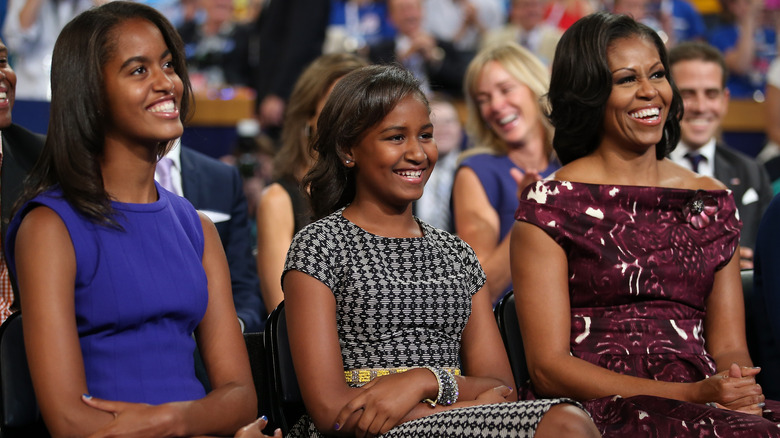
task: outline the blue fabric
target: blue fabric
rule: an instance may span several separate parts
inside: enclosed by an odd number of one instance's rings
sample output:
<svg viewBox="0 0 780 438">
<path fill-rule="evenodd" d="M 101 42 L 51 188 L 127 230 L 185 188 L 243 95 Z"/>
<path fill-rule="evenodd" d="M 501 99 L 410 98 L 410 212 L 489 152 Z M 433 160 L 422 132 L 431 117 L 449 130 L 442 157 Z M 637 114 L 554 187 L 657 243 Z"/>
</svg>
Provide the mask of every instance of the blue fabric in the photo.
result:
<svg viewBox="0 0 780 438">
<path fill-rule="evenodd" d="M 202 264 L 204 241 L 202 227 L 197 213 L 187 201 L 158 187 L 159 200 L 149 204 L 112 203 L 117 220 L 124 230 L 95 224 L 75 210 L 63 197 L 60 188 L 51 189 L 25 204 L 10 224 L 6 246 L 8 267 L 15 276 L 16 271 L 14 247 L 17 231 L 24 216 L 36 206 L 44 205 L 56 212 L 66 225 L 73 244 L 77 263 L 75 290 L 76 323 L 83 356 L 88 390 L 91 395 L 105 399 L 155 404 L 203 398 L 205 390 L 196 377 L 193 356 L 195 343 L 191 335 L 205 313 L 208 299 L 207 280 Z"/>
<path fill-rule="evenodd" d="M 479 154 L 468 157 L 461 163 L 460 167 L 468 167 L 474 171 L 482 184 L 491 205 L 499 215 L 500 221 L 500 241 L 510 232 L 515 221 L 514 215 L 519 203 L 517 195 L 517 185 L 509 172 L 513 167 L 522 170 L 511 161 L 506 155 Z M 551 161 L 547 168 L 540 172 L 540 177 L 545 178 L 560 168 L 560 164 L 556 161 Z"/>
<path fill-rule="evenodd" d="M 752 98 L 755 90 L 764 91 L 766 86 L 766 82 L 769 65 L 776 55 L 777 51 L 775 30 L 764 27 L 756 31 L 756 56 L 751 69 L 751 74 L 745 75 L 737 75 L 730 72 L 727 84 L 732 98 Z M 724 53 L 734 47 L 738 41 L 739 31 L 735 24 L 721 26 L 713 31 L 709 38 L 710 43 Z"/>
<path fill-rule="evenodd" d="M 705 39 L 707 30 L 702 17 L 696 9 L 686 0 L 673 0 L 672 5 L 672 20 L 673 28 L 677 42 L 688 41 L 698 39 Z"/>
<path fill-rule="evenodd" d="M 369 2 L 358 6 L 358 12 L 361 35 L 365 40 L 366 44 L 371 45 L 376 43 L 383 39 L 395 37 L 396 31 L 389 21 L 387 15 L 387 8 L 385 2 Z M 331 7 L 329 21 L 329 25 L 334 26 L 346 26 L 346 0 L 336 0 L 331 2 Z"/>
</svg>

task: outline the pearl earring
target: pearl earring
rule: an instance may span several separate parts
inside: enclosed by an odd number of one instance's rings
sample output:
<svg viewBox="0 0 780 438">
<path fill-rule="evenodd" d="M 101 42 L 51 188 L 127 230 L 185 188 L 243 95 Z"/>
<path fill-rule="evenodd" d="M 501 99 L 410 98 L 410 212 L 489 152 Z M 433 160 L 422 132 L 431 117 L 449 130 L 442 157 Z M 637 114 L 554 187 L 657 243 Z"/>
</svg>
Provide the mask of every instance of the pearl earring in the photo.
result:
<svg viewBox="0 0 780 438">
<path fill-rule="evenodd" d="M 352 163 L 352 161 L 350 160 L 345 160 L 345 164 L 347 165 Z"/>
</svg>

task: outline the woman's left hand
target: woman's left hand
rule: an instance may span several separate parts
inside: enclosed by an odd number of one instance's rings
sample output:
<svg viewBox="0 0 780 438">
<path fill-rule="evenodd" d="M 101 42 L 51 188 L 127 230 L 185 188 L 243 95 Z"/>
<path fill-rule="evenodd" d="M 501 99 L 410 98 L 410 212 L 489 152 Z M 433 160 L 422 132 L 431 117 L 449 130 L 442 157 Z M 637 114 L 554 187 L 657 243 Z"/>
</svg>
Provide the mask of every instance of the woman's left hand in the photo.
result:
<svg viewBox="0 0 780 438">
<path fill-rule="evenodd" d="M 82 399 L 84 403 L 93 408 L 110 413 L 114 416 L 114 420 L 89 436 L 89 438 L 114 437 L 134 437 L 167 436 L 175 423 L 177 414 L 170 404 L 165 404 L 156 406 L 142 403 L 134 403 L 106 400 L 84 395 Z"/>
<path fill-rule="evenodd" d="M 541 180 L 541 177 L 537 171 L 532 169 L 526 170 L 524 174 L 520 169 L 516 168 L 510 169 L 510 173 L 517 185 L 517 196 L 518 200 L 519 200 L 524 189 L 529 185 L 537 181 Z"/>
</svg>

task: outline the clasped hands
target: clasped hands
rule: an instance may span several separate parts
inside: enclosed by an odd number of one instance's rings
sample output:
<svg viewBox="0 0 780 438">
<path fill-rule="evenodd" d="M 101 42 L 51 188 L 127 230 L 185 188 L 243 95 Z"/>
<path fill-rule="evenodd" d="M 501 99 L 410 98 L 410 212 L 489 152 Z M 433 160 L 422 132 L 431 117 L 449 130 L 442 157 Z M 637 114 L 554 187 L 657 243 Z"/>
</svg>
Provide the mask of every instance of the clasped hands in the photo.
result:
<svg viewBox="0 0 780 438">
<path fill-rule="evenodd" d="M 432 373 L 426 369 L 420 368 L 401 373 L 393 374 L 378 377 L 361 387 L 362 391 L 345 405 L 337 415 L 333 430 L 354 429 L 355 437 L 371 437 L 385 433 L 402 422 L 427 415 L 427 412 L 433 413 L 432 408 L 420 402 L 425 398 L 436 399 L 426 389 L 435 387 L 436 381 Z M 492 404 L 511 401 L 512 388 L 500 385 L 483 391 L 473 400 L 458 399 L 457 406 Z M 411 412 L 416 408 L 427 410 L 419 414 Z"/>
<path fill-rule="evenodd" d="M 761 370 L 757 367 L 741 367 L 734 362 L 729 369 L 698 382 L 701 400 L 706 403 L 715 407 L 758 415 L 762 415 L 765 398 L 761 386 L 756 383 L 755 377 Z"/>
</svg>

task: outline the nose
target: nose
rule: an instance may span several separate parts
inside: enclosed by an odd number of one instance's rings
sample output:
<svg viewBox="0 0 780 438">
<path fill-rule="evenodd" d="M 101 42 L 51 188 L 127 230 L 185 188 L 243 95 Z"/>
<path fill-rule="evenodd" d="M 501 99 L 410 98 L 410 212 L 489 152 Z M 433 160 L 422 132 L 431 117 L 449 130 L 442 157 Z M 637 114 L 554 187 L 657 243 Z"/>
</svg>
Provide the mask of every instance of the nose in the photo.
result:
<svg viewBox="0 0 780 438">
<path fill-rule="evenodd" d="M 161 69 L 156 69 L 154 86 L 157 90 L 166 92 L 167 93 L 172 93 L 174 88 L 174 81 L 169 74 L 165 71 Z"/>
<path fill-rule="evenodd" d="M 424 150 L 421 142 L 419 138 L 415 136 L 415 138 L 408 142 L 408 146 L 404 156 L 406 160 L 415 164 L 419 164 L 428 159 L 427 155 Z"/>
<path fill-rule="evenodd" d="M 643 98 L 650 99 L 654 98 L 658 93 L 658 91 L 654 84 L 647 80 L 642 80 L 639 84 L 638 96 Z"/>
<path fill-rule="evenodd" d="M 687 96 L 684 100 L 684 108 L 691 112 L 700 112 L 704 105 L 703 97 L 698 94 Z"/>
</svg>

